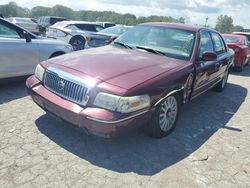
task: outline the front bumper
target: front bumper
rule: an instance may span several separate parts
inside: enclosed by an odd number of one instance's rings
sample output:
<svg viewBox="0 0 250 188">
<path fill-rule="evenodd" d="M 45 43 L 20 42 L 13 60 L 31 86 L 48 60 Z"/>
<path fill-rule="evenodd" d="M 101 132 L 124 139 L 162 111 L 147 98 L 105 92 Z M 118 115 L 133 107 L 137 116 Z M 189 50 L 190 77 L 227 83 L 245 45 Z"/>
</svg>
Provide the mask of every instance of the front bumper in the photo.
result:
<svg viewBox="0 0 250 188">
<path fill-rule="evenodd" d="M 119 135 L 141 125 L 149 120 L 153 112 L 152 110 L 146 110 L 126 115 L 110 111 L 103 109 L 92 107 L 83 107 L 79 105 L 64 99 L 47 90 L 33 75 L 27 79 L 26 84 L 28 92 L 32 98 L 35 103 L 39 105 L 42 109 L 65 121 L 84 129 L 86 132 L 96 136 L 107 138 L 114 137 Z"/>
</svg>

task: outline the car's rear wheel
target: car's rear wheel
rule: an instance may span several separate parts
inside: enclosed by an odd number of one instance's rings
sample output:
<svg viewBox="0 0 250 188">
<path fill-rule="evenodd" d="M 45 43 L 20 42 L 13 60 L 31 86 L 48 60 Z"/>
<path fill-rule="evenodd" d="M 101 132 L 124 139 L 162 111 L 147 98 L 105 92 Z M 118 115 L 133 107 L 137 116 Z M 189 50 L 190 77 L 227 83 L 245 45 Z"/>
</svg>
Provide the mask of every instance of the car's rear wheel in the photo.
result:
<svg viewBox="0 0 250 188">
<path fill-rule="evenodd" d="M 222 80 L 213 88 L 215 91 L 222 92 L 224 89 L 227 83 L 228 78 L 229 74 L 229 69 L 227 70 L 226 71 L 223 76 Z"/>
<path fill-rule="evenodd" d="M 149 135 L 156 138 L 161 138 L 166 136 L 172 132 L 176 126 L 177 118 L 178 120 L 179 108 L 179 96 L 174 94 L 169 96 L 165 99 L 157 106 L 155 111 L 149 123 L 146 127 L 146 130 Z"/>
<path fill-rule="evenodd" d="M 74 51 L 83 50 L 85 46 L 85 42 L 86 42 L 84 38 L 79 36 L 75 36 L 77 37 L 73 37 L 70 41 L 69 43 L 72 45 Z"/>
</svg>

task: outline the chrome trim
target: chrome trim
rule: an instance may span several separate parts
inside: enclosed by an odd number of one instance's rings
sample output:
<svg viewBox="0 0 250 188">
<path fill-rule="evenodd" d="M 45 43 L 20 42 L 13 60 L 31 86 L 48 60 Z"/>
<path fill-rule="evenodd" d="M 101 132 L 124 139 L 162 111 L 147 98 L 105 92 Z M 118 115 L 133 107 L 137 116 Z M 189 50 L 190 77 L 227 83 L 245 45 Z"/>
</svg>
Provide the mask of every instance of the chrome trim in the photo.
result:
<svg viewBox="0 0 250 188">
<path fill-rule="evenodd" d="M 43 82 L 45 87 L 52 92 L 66 99 L 81 105 L 87 105 L 89 98 L 89 92 L 90 88 L 87 85 L 86 81 L 69 73 L 62 71 L 56 68 L 50 67 L 45 71 Z M 67 96 L 65 92 L 65 94 L 58 93 L 57 91 L 52 89 L 47 86 L 46 87 L 46 82 L 47 72 L 54 75 L 59 77 L 60 78 L 69 82 L 68 85 L 69 89 L 67 92 Z M 72 98 L 68 96 L 72 96 L 74 94 L 70 91 L 72 91 L 75 89 L 80 89 L 75 87 L 77 86 L 75 85 L 81 86 L 84 88 L 85 88 L 82 95 L 83 95 L 82 100 L 81 102 L 74 100 L 75 97 Z M 82 97 L 80 96 L 76 96 L 77 99 L 79 99 Z"/>
<path fill-rule="evenodd" d="M 151 110 L 146 110 L 144 111 L 139 113 L 125 118 L 119 120 L 113 121 L 107 121 L 98 119 L 88 116 L 86 117 L 87 119 L 101 123 L 110 124 L 114 124 L 122 122 L 136 117 L 144 114 L 150 111 Z"/>
<path fill-rule="evenodd" d="M 154 104 L 154 108 L 155 107 L 159 104 L 169 96 L 184 89 L 184 87 L 183 85 L 180 89 L 176 89 L 170 92 L 165 96 L 159 100 Z"/>
</svg>

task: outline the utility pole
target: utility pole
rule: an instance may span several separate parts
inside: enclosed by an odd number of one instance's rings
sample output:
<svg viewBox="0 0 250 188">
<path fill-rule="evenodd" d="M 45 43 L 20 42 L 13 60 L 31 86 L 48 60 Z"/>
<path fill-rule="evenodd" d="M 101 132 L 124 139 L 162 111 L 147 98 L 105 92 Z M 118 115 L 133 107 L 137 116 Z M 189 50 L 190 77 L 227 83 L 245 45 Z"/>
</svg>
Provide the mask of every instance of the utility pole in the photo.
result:
<svg viewBox="0 0 250 188">
<path fill-rule="evenodd" d="M 207 23 L 209 18 L 208 19 L 208 15 L 205 19 L 205 27 L 207 27 Z"/>
</svg>

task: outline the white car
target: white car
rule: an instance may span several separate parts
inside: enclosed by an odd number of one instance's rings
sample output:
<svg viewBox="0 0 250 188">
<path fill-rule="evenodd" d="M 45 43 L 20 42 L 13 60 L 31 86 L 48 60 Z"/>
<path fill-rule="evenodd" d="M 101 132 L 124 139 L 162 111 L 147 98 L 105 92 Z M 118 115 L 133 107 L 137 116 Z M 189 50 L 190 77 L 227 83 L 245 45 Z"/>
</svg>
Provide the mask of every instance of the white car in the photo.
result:
<svg viewBox="0 0 250 188">
<path fill-rule="evenodd" d="M 100 25 L 96 23 L 80 21 L 63 21 L 55 24 L 49 27 L 48 32 L 47 30 L 46 35 L 48 38 L 52 38 L 66 42 L 72 45 L 72 46 L 75 51 L 90 47 L 88 44 L 88 40 L 91 36 L 93 34 L 103 29 L 104 28 Z"/>
<path fill-rule="evenodd" d="M 38 34 L 38 25 L 35 21 L 34 19 L 30 18 L 13 17 L 12 17 L 6 19 L 9 21 L 10 21 L 10 22 L 22 27 L 33 33 Z"/>
<path fill-rule="evenodd" d="M 30 75 L 34 73 L 36 65 L 42 61 L 73 51 L 72 46 L 64 42 L 37 36 L 28 31 L 1 18 L 0 19 L 0 81 L 3 79 L 7 79 L 22 76 Z"/>
</svg>

